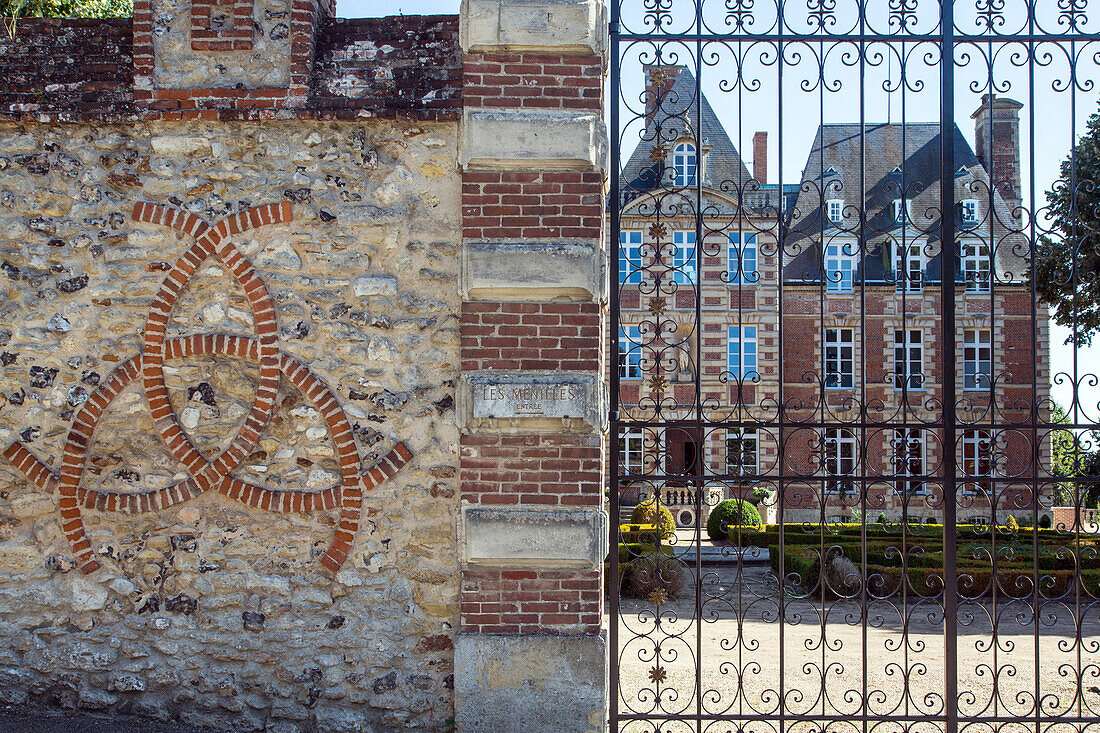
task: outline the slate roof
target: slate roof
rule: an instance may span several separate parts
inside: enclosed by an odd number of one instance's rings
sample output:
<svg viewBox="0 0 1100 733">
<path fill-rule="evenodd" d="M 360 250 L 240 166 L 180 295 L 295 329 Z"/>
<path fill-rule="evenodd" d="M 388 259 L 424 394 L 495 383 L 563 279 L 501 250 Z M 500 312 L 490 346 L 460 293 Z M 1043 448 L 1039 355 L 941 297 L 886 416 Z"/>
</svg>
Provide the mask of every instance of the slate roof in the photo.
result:
<svg viewBox="0 0 1100 733">
<path fill-rule="evenodd" d="M 925 267 L 925 282 L 939 282 L 941 275 L 939 249 L 941 128 L 935 123 L 899 124 L 869 124 L 862 127 L 858 124 L 826 124 L 819 127 L 803 173 L 801 189 L 791 214 L 788 233 L 784 240 L 784 281 L 818 283 L 821 279 L 821 245 L 833 242 L 866 242 L 865 254 L 854 281 L 893 282 L 891 254 L 895 243 L 928 242 L 926 253 L 933 252 Z M 988 242 L 993 225 L 996 271 L 1002 280 L 1019 278 L 1026 270 L 1026 262 L 1012 250 L 1023 238 L 1010 230 L 1019 228 L 999 193 L 994 193 L 994 217 L 989 216 L 989 175 L 956 125 L 952 131 L 956 171 L 951 178 L 957 200 L 973 198 L 979 201 L 979 223 L 969 231 Z M 822 205 L 831 198 L 845 201 L 845 220 L 838 226 L 826 216 Z M 910 199 L 911 220 L 903 226 L 894 220 L 894 200 Z M 958 234 L 964 226 L 958 212 L 953 212 Z M 858 206 L 867 214 L 863 226 L 859 225 Z"/>
<path fill-rule="evenodd" d="M 676 143 L 687 138 L 701 145 L 705 158 L 702 183 L 705 187 L 727 190 L 736 199 L 736 193 L 752 176 L 705 96 L 698 90 L 694 76 L 684 66 L 663 66 L 662 71 L 675 77 L 670 89 L 662 98 L 655 114 L 648 120 L 641 139 L 624 167 L 620 180 L 620 190 L 626 200 L 657 188 L 661 171 L 660 163 L 651 159 L 652 150 L 660 142 L 671 152 Z M 666 180 L 672 175 L 671 169 L 666 167 L 664 173 Z M 648 67 L 647 80 L 653 67 Z"/>
</svg>

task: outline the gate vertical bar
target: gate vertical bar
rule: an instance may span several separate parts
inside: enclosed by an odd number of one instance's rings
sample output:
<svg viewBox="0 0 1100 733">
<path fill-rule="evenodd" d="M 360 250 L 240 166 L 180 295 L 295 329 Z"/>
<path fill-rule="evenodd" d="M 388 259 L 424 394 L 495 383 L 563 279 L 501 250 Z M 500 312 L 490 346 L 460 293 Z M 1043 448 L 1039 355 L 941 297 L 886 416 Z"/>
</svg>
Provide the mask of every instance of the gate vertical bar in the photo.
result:
<svg viewBox="0 0 1100 733">
<path fill-rule="evenodd" d="M 944 633 L 944 702 L 946 719 L 945 733 L 958 733 L 957 584 L 956 438 L 955 311 L 955 210 L 954 173 L 955 169 L 954 135 L 954 0 L 943 0 L 941 15 L 941 50 L 940 69 L 941 99 L 940 122 L 941 155 L 940 190 L 942 365 L 941 379 L 943 387 L 943 453 L 944 577 L 943 591 Z"/>
<path fill-rule="evenodd" d="M 619 115 L 620 84 L 619 27 L 620 0 L 611 0 L 609 29 L 610 85 L 610 121 L 609 128 L 610 144 L 609 201 L 607 205 L 610 221 L 609 241 L 607 249 L 610 259 L 610 277 L 607 285 L 610 317 L 608 326 L 609 404 L 610 413 L 608 454 L 609 458 L 609 580 L 605 583 L 610 597 L 608 620 L 609 641 L 608 646 L 609 663 L 608 694 L 609 729 L 618 730 L 619 679 L 619 565 L 618 561 L 619 529 L 619 453 L 618 446 L 619 424 L 619 385 L 618 346 L 620 298 L 618 291 L 619 273 L 620 222 L 619 217 L 619 172 L 620 168 Z"/>
<path fill-rule="evenodd" d="M 695 43 L 695 67 L 696 91 L 694 127 L 697 156 L 694 182 L 695 200 L 695 274 L 693 286 L 695 311 L 694 368 L 694 426 L 691 430 L 690 440 L 697 443 L 691 486 L 696 498 L 696 525 L 693 537 L 695 556 L 695 611 L 696 649 L 695 670 L 696 676 L 695 699 L 697 732 L 702 733 L 703 727 L 702 706 L 703 670 L 702 623 L 702 527 L 700 522 L 706 458 L 705 442 L 706 434 L 703 425 L 702 400 L 702 380 L 703 366 L 702 353 L 703 335 L 702 310 L 704 266 L 703 193 L 703 161 L 702 104 L 702 33 Z M 704 28 L 701 2 L 695 5 L 695 28 L 700 31 Z"/>
</svg>

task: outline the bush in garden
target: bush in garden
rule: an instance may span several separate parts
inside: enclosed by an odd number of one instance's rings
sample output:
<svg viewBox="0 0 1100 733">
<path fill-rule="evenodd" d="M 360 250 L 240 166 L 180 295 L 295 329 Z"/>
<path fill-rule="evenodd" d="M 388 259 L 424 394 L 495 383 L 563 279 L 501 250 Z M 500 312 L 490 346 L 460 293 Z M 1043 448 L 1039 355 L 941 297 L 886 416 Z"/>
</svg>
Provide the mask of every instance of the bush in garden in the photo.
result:
<svg viewBox="0 0 1100 733">
<path fill-rule="evenodd" d="M 848 558 L 841 554 L 837 554 L 832 557 L 829 563 L 829 570 L 827 577 L 829 595 L 839 595 L 850 596 L 858 587 L 860 579 L 860 569 Z"/>
<path fill-rule="evenodd" d="M 758 527 L 763 524 L 761 517 L 755 506 L 746 501 L 738 499 L 726 499 L 719 503 L 711 512 L 707 521 L 707 533 L 711 540 L 727 539 L 729 526 L 741 526 Z"/>
<path fill-rule="evenodd" d="M 653 499 L 649 499 L 637 505 L 631 513 L 631 524 L 647 524 L 656 525 L 662 539 L 669 539 L 673 537 L 675 532 L 675 522 L 671 512 L 666 506 L 656 504 Z"/>
<path fill-rule="evenodd" d="M 657 542 L 658 529 L 656 525 L 650 524 L 622 524 L 620 527 L 620 541 L 630 543 L 646 543 L 651 545 Z"/>
<path fill-rule="evenodd" d="M 1052 519 L 1050 515 L 1041 515 L 1039 522 L 1039 527 L 1043 529 L 1050 529 L 1052 526 Z"/>
<path fill-rule="evenodd" d="M 650 599 L 656 591 L 661 591 L 666 599 L 674 599 L 685 586 L 686 574 L 684 564 L 678 559 L 664 552 L 650 551 L 633 560 L 626 570 L 626 589 L 629 595 L 639 598 Z"/>
</svg>

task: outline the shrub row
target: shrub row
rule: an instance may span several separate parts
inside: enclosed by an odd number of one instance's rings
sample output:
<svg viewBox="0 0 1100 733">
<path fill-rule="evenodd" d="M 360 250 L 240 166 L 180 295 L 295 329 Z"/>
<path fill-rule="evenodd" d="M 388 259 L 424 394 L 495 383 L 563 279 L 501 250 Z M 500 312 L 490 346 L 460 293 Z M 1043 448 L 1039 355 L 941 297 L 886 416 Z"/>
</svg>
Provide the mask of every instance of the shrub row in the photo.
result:
<svg viewBox="0 0 1100 733">
<path fill-rule="evenodd" d="M 998 597 L 1031 598 L 1038 582 L 1040 598 L 1055 598 L 1073 590 L 1078 574 L 1074 568 L 1043 568 L 1041 563 L 1037 574 L 1030 564 L 1022 562 L 999 563 L 995 577 L 991 565 L 967 564 L 960 562 L 957 570 L 956 581 L 959 595 L 964 598 L 991 597 L 995 592 Z M 823 584 L 821 578 L 821 559 L 819 553 L 808 553 L 803 548 L 786 548 L 783 572 L 788 583 L 800 586 L 802 592 L 810 596 L 831 598 L 859 593 L 859 564 L 854 564 L 848 549 L 840 547 L 828 548 L 825 554 L 826 565 L 830 567 L 839 557 L 847 560 L 851 569 L 844 578 L 832 576 Z M 937 564 L 909 564 L 906 570 L 906 585 L 901 586 L 902 570 L 898 564 L 878 564 L 869 557 L 866 569 L 867 591 L 874 596 L 885 597 L 900 595 L 904 591 L 910 595 L 935 596 L 943 591 L 942 554 Z M 1095 597 L 1100 594 L 1100 570 L 1094 561 L 1080 571 L 1082 591 Z M 769 547 L 770 565 L 778 575 L 780 553 L 777 544 Z"/>
</svg>

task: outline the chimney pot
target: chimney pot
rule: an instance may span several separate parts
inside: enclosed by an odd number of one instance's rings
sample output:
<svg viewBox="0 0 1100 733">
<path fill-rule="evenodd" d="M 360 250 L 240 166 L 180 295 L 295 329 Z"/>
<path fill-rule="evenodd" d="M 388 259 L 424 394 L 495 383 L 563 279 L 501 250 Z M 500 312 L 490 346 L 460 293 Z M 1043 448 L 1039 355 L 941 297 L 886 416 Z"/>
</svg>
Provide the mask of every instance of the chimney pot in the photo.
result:
<svg viewBox="0 0 1100 733">
<path fill-rule="evenodd" d="M 758 131 L 754 134 L 753 141 L 753 176 L 756 181 L 761 184 L 767 184 L 767 131 Z"/>
<path fill-rule="evenodd" d="M 979 107 L 972 115 L 975 127 L 976 155 L 988 174 L 993 188 L 998 191 L 1011 212 L 1016 216 L 1016 209 L 1022 205 L 1019 127 L 1019 111 L 1023 105 L 1019 102 L 1008 98 L 985 94 Z"/>
</svg>

